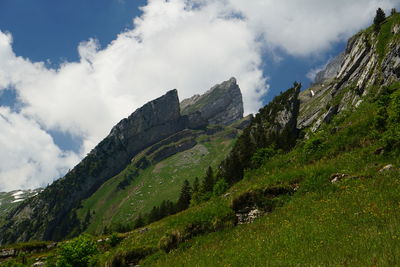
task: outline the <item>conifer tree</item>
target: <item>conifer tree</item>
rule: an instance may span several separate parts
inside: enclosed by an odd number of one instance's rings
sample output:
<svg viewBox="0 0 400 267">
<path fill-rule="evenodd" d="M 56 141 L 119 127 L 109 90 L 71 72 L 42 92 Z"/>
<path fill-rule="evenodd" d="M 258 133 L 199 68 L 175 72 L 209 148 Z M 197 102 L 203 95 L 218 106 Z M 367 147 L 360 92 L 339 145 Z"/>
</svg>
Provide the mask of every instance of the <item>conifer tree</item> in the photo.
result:
<svg viewBox="0 0 400 267">
<path fill-rule="evenodd" d="M 212 169 L 210 165 L 207 170 L 206 175 L 204 178 L 202 185 L 202 191 L 205 192 L 211 192 L 213 191 L 214 181 L 214 174 Z"/>
<path fill-rule="evenodd" d="M 156 221 L 160 219 L 161 219 L 160 212 L 160 210 L 158 206 L 154 206 L 148 215 L 148 223 L 151 223 Z"/>
<path fill-rule="evenodd" d="M 192 193 L 199 192 L 200 190 L 200 186 L 199 179 L 200 178 L 196 177 L 193 183 L 192 192 Z"/>
<path fill-rule="evenodd" d="M 134 227 L 135 229 L 138 228 L 142 227 L 146 224 L 145 223 L 144 219 L 141 213 L 140 212 L 134 223 Z"/>
<path fill-rule="evenodd" d="M 188 180 L 185 180 L 182 186 L 181 192 L 177 204 L 177 209 L 180 211 L 187 209 L 189 207 L 191 198 L 192 191 L 189 183 Z"/>
<path fill-rule="evenodd" d="M 385 12 L 380 8 L 378 8 L 376 12 L 376 15 L 374 19 L 374 28 L 376 32 L 377 30 L 377 33 L 380 29 L 381 23 L 385 21 L 386 17 Z"/>
</svg>

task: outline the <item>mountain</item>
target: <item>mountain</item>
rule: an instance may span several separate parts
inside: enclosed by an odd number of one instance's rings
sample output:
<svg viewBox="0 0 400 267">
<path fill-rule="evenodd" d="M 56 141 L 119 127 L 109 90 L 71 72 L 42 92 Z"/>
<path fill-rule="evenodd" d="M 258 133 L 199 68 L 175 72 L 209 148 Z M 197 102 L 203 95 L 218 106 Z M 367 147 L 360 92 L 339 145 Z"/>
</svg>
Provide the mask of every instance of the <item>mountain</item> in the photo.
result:
<svg viewBox="0 0 400 267">
<path fill-rule="evenodd" d="M 206 126 L 213 124 L 227 125 L 243 118 L 243 105 L 241 93 L 235 79 L 233 78 L 228 81 L 215 86 L 202 96 L 180 103 L 176 90 L 169 91 L 165 95 L 146 104 L 113 127 L 109 135 L 94 148 L 80 163 L 62 178 L 54 182 L 38 195 L 24 202 L 8 214 L 7 221 L 3 227 L 4 231 L 0 241 L 4 243 L 34 239 L 39 240 L 59 240 L 72 233 L 78 233 L 82 231 L 76 211 L 82 205 L 82 201 L 93 195 L 103 184 L 123 171 L 127 166 L 136 170 L 142 170 L 178 153 L 194 148 L 198 150 L 199 138 L 206 136 L 211 136 L 226 129 L 222 127 L 211 129 Z M 226 137 L 226 141 L 232 140 L 237 134 L 237 130 L 232 129 L 233 133 Z M 185 112 L 181 114 L 181 105 Z M 205 147 L 203 153 L 209 153 Z"/>
<path fill-rule="evenodd" d="M 0 192 L 0 216 L 1 220 L 3 220 L 8 212 L 9 212 L 14 208 L 20 204 L 20 202 L 24 201 L 24 200 L 32 197 L 35 196 L 40 193 L 43 189 L 39 188 L 38 189 L 28 190 L 16 190 L 9 192 Z M 4 222 L 0 222 L 1 225 Z"/>
<path fill-rule="evenodd" d="M 138 229 L 121 235 L 116 234 L 93 237 L 82 235 L 75 239 L 60 243 L 58 250 L 48 248 L 44 259 L 49 265 L 66 261 L 72 264 L 83 258 L 69 255 L 86 255 L 85 262 L 101 266 L 243 266 L 249 265 L 260 266 L 302 265 L 307 266 L 395 266 L 399 265 L 400 188 L 400 38 L 400 14 L 394 13 L 379 25 L 361 31 L 349 40 L 339 68 L 335 66 L 334 76 L 328 76 L 302 92 L 298 83 L 276 97 L 250 119 L 223 126 L 225 120 L 229 124 L 231 115 L 202 115 L 201 108 L 211 104 L 202 102 L 213 97 L 198 96 L 180 103 L 185 114 L 181 116 L 184 129 L 148 147 L 132 157 L 130 168 L 138 168 L 155 162 L 173 166 L 171 174 L 178 170 L 179 153 L 157 161 L 157 151 L 170 151 L 168 144 L 175 148 L 199 130 L 201 134 L 191 139 L 198 143 L 207 138 L 207 133 L 217 131 L 216 136 L 240 129 L 238 138 L 232 144 L 222 161 L 213 168 L 208 168 L 200 189 L 181 192 L 190 195 L 192 201 L 189 207 L 172 215 L 143 223 Z M 92 199 L 93 206 L 86 202 L 81 209 L 97 206 L 96 215 L 101 208 L 101 203 Z M 16 222 L 23 214 L 18 208 L 8 217 Z M 105 193 L 118 194 L 115 190 L 126 175 L 114 179 L 115 188 Z M 140 182 L 155 174 L 154 164 L 148 177 L 139 170 Z M 127 183 L 126 190 L 135 192 L 135 178 Z M 29 243 L 12 246 L 17 252 L 32 244 Z M 38 255 L 33 253 L 26 262 L 33 264 Z M 220 126 L 204 125 L 218 119 Z M 2 232 L 10 233 L 9 228 L 3 226 Z M 29 201 L 41 198 L 42 193 Z M 230 101 L 223 101 L 228 108 Z M 149 194 L 154 190 L 147 186 Z M 99 193 L 97 199 L 105 194 Z M 180 139 L 176 135 L 187 137 Z"/>
</svg>

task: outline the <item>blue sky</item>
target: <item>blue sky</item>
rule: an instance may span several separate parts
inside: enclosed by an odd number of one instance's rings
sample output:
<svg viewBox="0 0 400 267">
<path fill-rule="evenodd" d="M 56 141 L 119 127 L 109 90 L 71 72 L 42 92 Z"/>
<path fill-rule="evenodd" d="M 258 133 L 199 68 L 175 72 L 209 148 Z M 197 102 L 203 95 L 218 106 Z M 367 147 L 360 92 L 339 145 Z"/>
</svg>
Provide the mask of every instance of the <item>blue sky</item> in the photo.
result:
<svg viewBox="0 0 400 267">
<path fill-rule="evenodd" d="M 311 70 L 320 68 L 331 58 L 343 51 L 348 38 L 371 23 L 377 6 L 381 6 L 387 11 L 393 6 L 399 7 L 400 0 L 330 1 L 302 0 L 269 0 L 252 2 L 241 0 L 212 1 L 208 0 L 71 0 L 67 1 L 55 0 L 0 0 L 0 130 L 0 191 L 5 190 L 42 186 L 63 175 L 70 169 L 103 138 L 107 135 L 112 126 L 146 102 L 173 88 L 177 88 L 182 99 L 197 93 L 202 93 L 215 84 L 236 76 L 242 89 L 247 113 L 254 112 L 296 81 L 302 82 L 305 89 L 311 82 L 307 75 Z"/>
</svg>

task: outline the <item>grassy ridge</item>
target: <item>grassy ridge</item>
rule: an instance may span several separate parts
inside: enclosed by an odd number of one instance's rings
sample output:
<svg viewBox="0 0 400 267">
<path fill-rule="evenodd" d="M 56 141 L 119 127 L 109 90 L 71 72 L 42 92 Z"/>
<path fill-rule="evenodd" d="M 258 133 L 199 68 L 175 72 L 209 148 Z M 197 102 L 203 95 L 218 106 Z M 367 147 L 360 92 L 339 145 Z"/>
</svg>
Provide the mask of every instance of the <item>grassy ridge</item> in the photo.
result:
<svg viewBox="0 0 400 267">
<path fill-rule="evenodd" d="M 113 259 L 118 258 L 144 247 L 151 248 L 148 256 L 140 263 L 146 266 L 234 266 L 253 265 L 257 266 L 280 265 L 344 265 L 359 266 L 379 264 L 392 266 L 400 262 L 400 236 L 398 230 L 400 226 L 400 191 L 399 168 L 384 172 L 378 172 L 381 168 L 389 163 L 399 167 L 400 163 L 397 153 L 378 154 L 374 153 L 380 145 L 379 137 L 373 131 L 377 109 L 376 102 L 366 102 L 359 107 L 356 112 L 348 112 L 337 117 L 330 125 L 326 125 L 316 134 L 306 141 L 299 143 L 291 153 L 277 155 L 263 164 L 261 168 L 247 171 L 244 179 L 232 187 L 227 198 L 221 197 L 160 221 L 149 226 L 148 232 L 142 233 L 136 232 L 126 239 L 116 251 L 107 252 L 105 262 L 111 263 Z M 284 198 L 281 202 L 281 206 L 252 224 L 233 227 L 227 214 L 232 213 L 231 202 L 242 194 L 254 190 L 277 185 L 298 184 L 298 190 L 293 196 Z M 188 239 L 182 239 L 177 249 L 167 252 L 162 249 L 162 242 L 165 238 L 165 233 L 175 233 L 178 237 L 187 233 L 188 226 L 203 219 L 203 224 L 212 225 L 214 221 L 226 221 L 225 227 L 215 229 L 211 227 Z M 335 184 L 330 181 L 334 173 L 342 173 L 348 175 L 345 179 Z"/>
<path fill-rule="evenodd" d="M 197 177 L 202 177 L 208 166 L 216 167 L 219 163 L 227 154 L 230 150 L 233 144 L 234 140 L 228 133 L 232 130 L 227 129 L 212 136 L 208 136 L 204 135 L 197 138 L 198 144 L 191 149 L 177 154 L 166 159 L 146 169 L 137 177 L 133 181 L 131 185 L 122 190 L 117 190 L 117 186 L 123 178 L 124 173 L 129 170 L 130 166 L 120 174 L 106 182 L 100 189 L 89 198 L 83 202 L 83 207 L 78 212 L 82 220 L 89 209 L 92 215 L 87 232 L 94 234 L 98 234 L 102 232 L 105 226 L 109 227 L 114 225 L 123 224 L 131 224 L 140 213 L 146 213 L 150 211 L 153 206 L 159 205 L 164 200 L 176 201 L 178 197 L 183 181 L 186 179 L 191 182 Z"/>
</svg>

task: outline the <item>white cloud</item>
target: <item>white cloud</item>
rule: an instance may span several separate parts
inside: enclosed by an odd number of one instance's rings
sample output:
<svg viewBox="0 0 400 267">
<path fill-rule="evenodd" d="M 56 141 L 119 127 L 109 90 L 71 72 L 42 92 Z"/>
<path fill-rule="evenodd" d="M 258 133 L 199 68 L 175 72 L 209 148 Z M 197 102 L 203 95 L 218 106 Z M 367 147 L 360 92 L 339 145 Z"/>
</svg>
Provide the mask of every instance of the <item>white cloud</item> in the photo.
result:
<svg viewBox="0 0 400 267">
<path fill-rule="evenodd" d="M 0 107 L 0 142 L 1 146 L 0 159 L 0 191 L 9 191 L 17 188 L 24 189 L 43 186 L 50 182 L 53 179 L 59 177 L 63 174 L 72 166 L 78 162 L 79 158 L 71 152 L 62 152 L 53 142 L 51 136 L 41 129 L 39 125 L 34 121 L 19 114 L 11 112 L 8 108 Z"/>
<path fill-rule="evenodd" d="M 39 126 L 46 130 L 56 130 L 69 133 L 83 139 L 82 155 L 88 152 L 103 138 L 107 135 L 113 125 L 146 102 L 163 94 L 168 90 L 177 88 L 181 99 L 206 91 L 215 84 L 236 76 L 243 91 L 246 111 L 251 113 L 261 106 L 261 97 L 266 91 L 266 85 L 260 68 L 261 56 L 258 44 L 244 21 L 233 18 L 220 18 L 220 3 L 211 4 L 201 9 L 192 10 L 181 0 L 164 1 L 152 0 L 143 10 L 143 16 L 136 19 L 134 29 L 122 33 L 104 49 L 100 50 L 97 41 L 92 39 L 79 45 L 78 50 L 81 58 L 79 62 L 67 62 L 61 65 L 59 69 L 49 69 L 42 63 L 34 63 L 15 55 L 12 49 L 12 39 L 10 34 L 0 33 L 0 89 L 12 85 L 17 90 L 19 99 L 24 105 L 18 114 L 4 113 L 5 118 L 14 116 L 22 121 L 31 122 L 30 127 L 40 133 L 45 133 Z M 58 173 L 57 164 L 64 160 L 54 152 L 53 172 L 47 171 L 40 167 L 44 165 L 43 152 L 26 147 L 28 154 L 16 153 L 21 161 L 9 160 L 4 162 L 10 166 L 8 170 L 0 170 L 0 183 L 12 187 L 5 180 L 12 171 L 19 177 L 13 181 L 15 188 L 21 187 L 22 180 L 29 187 L 37 186 L 36 175 L 51 181 Z M 46 140 L 49 146 L 54 146 L 53 141 L 48 135 L 46 139 L 41 139 L 41 146 Z M 37 164 L 28 164 L 32 158 L 36 158 Z M 0 151 L 2 155 L 6 155 L 6 151 Z"/>
<path fill-rule="evenodd" d="M 389 9 L 395 6 L 399 6 L 400 0 L 356 0 L 352 1 L 346 0 L 325 1 L 317 0 L 253 0 L 249 1 L 237 0 L 226 0 L 230 3 L 248 19 L 249 24 L 254 31 L 264 37 L 267 46 L 272 49 L 278 49 L 295 56 L 307 56 L 318 53 L 324 52 L 330 48 L 336 42 L 345 40 L 363 27 L 371 24 L 377 8 L 381 7 L 389 12 Z"/>
<path fill-rule="evenodd" d="M 78 48 L 80 62 L 66 62 L 57 69 L 48 68 L 43 62 L 32 62 L 13 53 L 11 34 L 0 32 L 0 90 L 11 86 L 17 90 L 19 100 L 23 105 L 18 114 L 2 108 L 0 147 L 8 147 L 0 152 L 0 188 L 34 187 L 57 177 L 104 138 L 114 124 L 148 101 L 161 95 L 170 89 L 177 88 L 181 99 L 203 92 L 215 84 L 234 76 L 238 79 L 243 93 L 246 113 L 255 112 L 261 105 L 261 97 L 268 89 L 261 67 L 263 51 L 271 51 L 280 58 L 286 53 L 297 56 L 306 56 L 324 52 L 335 42 L 342 40 L 370 22 L 377 5 L 387 8 L 392 6 L 395 0 L 335 1 L 306 0 L 290 1 L 254 0 L 250 1 L 236 0 L 149 0 L 143 11 L 143 15 L 134 21 L 134 28 L 120 34 L 103 50 L 94 38 L 81 43 Z M 80 155 L 59 151 L 46 130 L 58 130 L 83 139 L 83 146 Z M 22 132 L 33 133 L 30 139 Z"/>
</svg>

